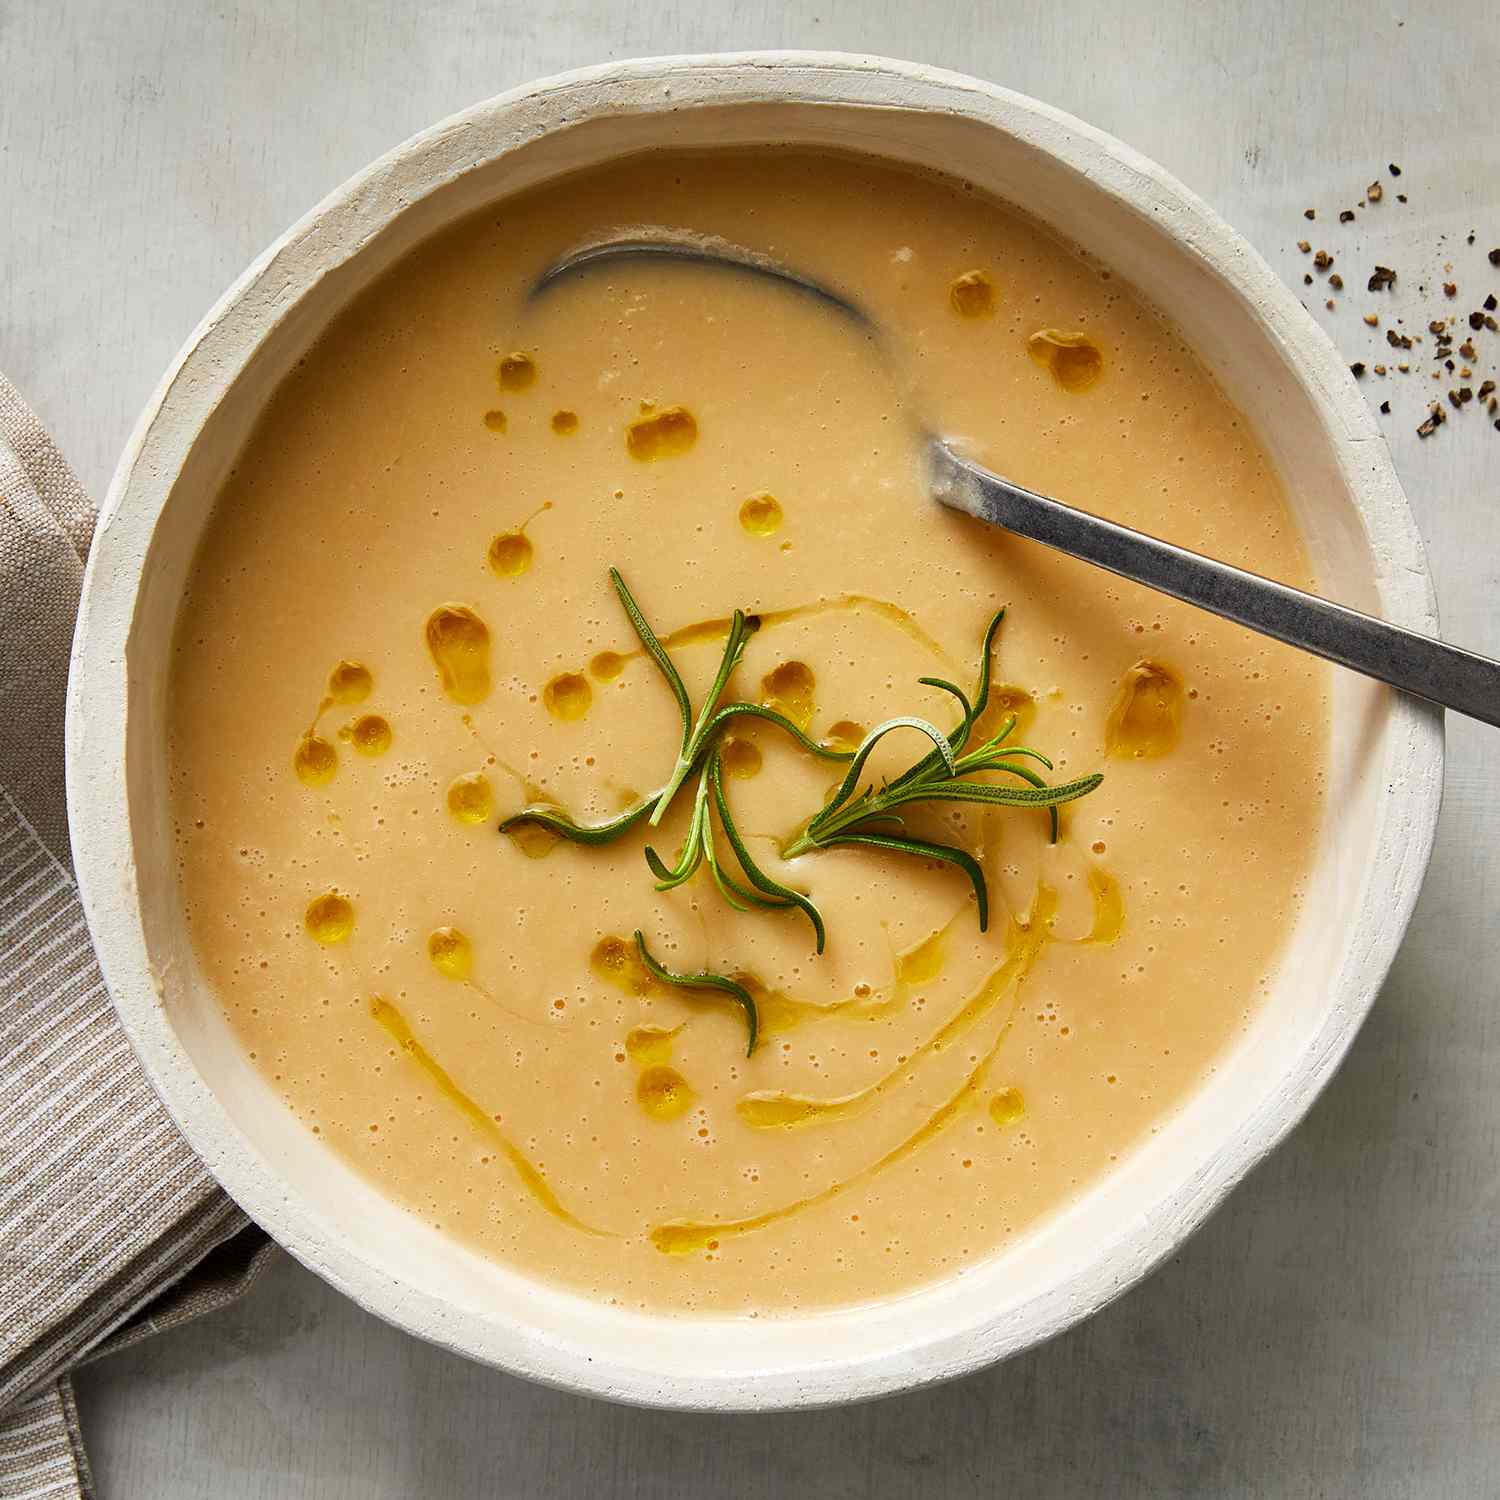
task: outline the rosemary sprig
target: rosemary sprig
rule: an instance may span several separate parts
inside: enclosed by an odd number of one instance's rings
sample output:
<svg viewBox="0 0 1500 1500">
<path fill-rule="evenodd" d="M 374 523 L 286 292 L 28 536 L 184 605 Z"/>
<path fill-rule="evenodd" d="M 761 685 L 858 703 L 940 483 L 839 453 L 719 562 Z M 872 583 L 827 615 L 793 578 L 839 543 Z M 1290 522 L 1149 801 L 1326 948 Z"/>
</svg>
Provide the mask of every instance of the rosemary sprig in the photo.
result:
<svg viewBox="0 0 1500 1500">
<path fill-rule="evenodd" d="M 708 768 L 710 785 L 721 824 L 744 874 L 762 897 L 758 904 L 769 907 L 795 906 L 807 916 L 814 930 L 816 954 L 822 955 L 826 944 L 826 930 L 821 914 L 811 900 L 803 893 L 778 882 L 761 870 L 750 854 L 734 822 L 725 793 L 717 754 L 711 758 Z"/>
<path fill-rule="evenodd" d="M 992 806 L 1046 807 L 1053 841 L 1058 837 L 1057 806 L 1090 793 L 1103 779 L 1097 773 L 1052 786 L 1023 761 L 1033 760 L 1052 770 L 1052 762 L 1033 748 L 1005 744 L 1016 725 L 1015 715 L 1008 715 L 994 735 L 973 751 L 966 751 L 975 724 L 989 703 L 991 646 L 1005 613 L 998 611 L 986 630 L 976 691 L 972 700 L 957 686 L 939 677 L 920 680 L 955 697 L 962 711 L 959 723 L 945 736 L 925 721 L 898 717 L 873 728 L 861 744 L 848 771 L 826 804 L 782 850 L 788 860 L 819 848 L 846 846 L 867 847 L 945 861 L 964 871 L 975 889 L 981 932 L 988 926 L 988 898 L 982 871 L 972 856 L 958 847 L 907 836 L 899 809 L 919 802 L 964 802 Z M 870 753 L 884 736 L 901 727 L 916 727 L 933 740 L 935 747 L 899 777 L 858 790 Z M 1023 786 L 963 779 L 990 771 L 1014 776 Z M 899 832 L 884 831 L 893 823 Z"/>
<path fill-rule="evenodd" d="M 690 822 L 674 866 L 669 868 L 652 847 L 645 848 L 645 858 L 657 880 L 657 891 L 673 890 L 690 879 L 705 864 L 725 901 L 737 910 L 797 908 L 806 914 L 814 929 L 817 953 L 822 953 L 826 942 L 826 929 L 818 909 L 805 894 L 776 881 L 756 863 L 737 828 L 725 793 L 719 750 L 711 749 L 701 771 Z M 748 885 L 744 884 L 719 864 L 713 825 L 715 811 Z"/>
<path fill-rule="evenodd" d="M 650 845 L 643 852 L 660 891 L 681 887 L 706 865 L 719 893 L 736 911 L 800 909 L 812 925 L 819 955 L 826 949 L 826 928 L 817 907 L 806 894 L 775 879 L 755 862 L 737 828 L 726 794 L 718 744 L 727 725 L 745 715 L 776 725 L 812 755 L 850 764 L 828 801 L 780 851 L 789 860 L 820 848 L 863 847 L 945 862 L 965 873 L 976 893 L 980 931 L 988 930 L 989 902 L 983 870 L 972 855 L 956 846 L 908 835 L 902 809 L 914 804 L 946 802 L 1047 809 L 1052 841 L 1058 837 L 1058 805 L 1089 794 L 1103 779 L 1097 773 L 1052 786 L 1028 761 L 1051 771 L 1053 762 L 1035 748 L 1007 743 L 1018 721 L 1010 714 L 984 743 L 970 749 L 973 730 L 990 702 L 993 645 L 1005 614 L 999 610 L 986 626 L 974 696 L 942 677 L 918 679 L 955 699 L 960 712 L 958 723 L 946 733 L 925 719 L 900 715 L 874 727 L 854 752 L 832 750 L 813 741 L 800 727 L 772 708 L 743 701 L 719 702 L 760 620 L 736 609 L 712 687 L 696 713 L 683 679 L 616 568 L 610 570 L 611 581 L 632 627 L 673 694 L 683 725 L 676 761 L 663 787 L 610 820 L 582 824 L 556 806 L 536 803 L 502 822 L 502 832 L 529 821 L 583 845 L 602 845 L 644 821 L 657 827 L 684 783 L 697 772 L 692 811 L 675 863 L 670 867 Z M 885 737 L 903 728 L 919 732 L 931 743 L 920 759 L 895 778 L 860 787 L 871 755 Z M 673 976 L 654 963 L 637 933 L 644 963 L 666 982 L 728 991 L 749 1006 L 753 1047 L 756 1023 L 753 1004 L 744 988 L 718 975 Z M 715 818 L 734 852 L 738 876 L 720 862 L 716 847 Z M 973 779 L 992 772 L 1011 777 L 1016 784 Z"/>
<path fill-rule="evenodd" d="M 707 971 L 693 974 L 681 974 L 668 970 L 657 961 L 648 950 L 642 931 L 636 930 L 634 935 L 641 960 L 653 977 L 667 985 L 690 990 L 712 990 L 728 994 L 743 1009 L 748 1031 L 747 1056 L 752 1055 L 758 1039 L 759 1021 L 755 1000 L 746 988 L 728 977 Z"/>
<path fill-rule="evenodd" d="M 687 777 L 705 765 L 706 753 L 733 719 L 748 715 L 778 726 L 810 753 L 831 761 L 851 760 L 853 752 L 835 750 L 814 741 L 786 716 L 764 705 L 739 700 L 719 707 L 719 701 L 751 635 L 759 628 L 759 618 L 737 609 L 731 619 L 723 654 L 710 693 L 695 716 L 685 683 L 617 569 L 611 568 L 609 576 L 634 631 L 671 690 L 682 720 L 682 737 L 676 762 L 664 786 L 619 816 L 598 824 L 580 823 L 556 805 L 530 804 L 500 824 L 501 833 L 524 823 L 535 823 L 560 836 L 584 844 L 599 845 L 621 836 L 645 817 L 651 826 L 658 826 Z"/>
<path fill-rule="evenodd" d="M 741 608 L 734 611 L 718 669 L 711 689 L 695 719 L 685 685 L 665 649 L 640 610 L 618 570 L 611 568 L 610 577 L 631 624 L 672 691 L 682 719 L 682 738 L 677 760 L 649 818 L 650 826 L 658 826 L 684 780 L 689 776 L 708 739 L 708 727 L 719 699 L 742 656 L 750 635 L 760 626 L 757 619 L 753 625 Z"/>
<path fill-rule="evenodd" d="M 575 820 L 562 808 L 548 804 L 533 804 L 500 822 L 499 831 L 504 833 L 523 823 L 533 823 L 574 842 L 596 846 L 611 842 L 647 817 L 661 794 L 654 793 L 611 819 L 598 823 L 581 823 Z"/>
</svg>

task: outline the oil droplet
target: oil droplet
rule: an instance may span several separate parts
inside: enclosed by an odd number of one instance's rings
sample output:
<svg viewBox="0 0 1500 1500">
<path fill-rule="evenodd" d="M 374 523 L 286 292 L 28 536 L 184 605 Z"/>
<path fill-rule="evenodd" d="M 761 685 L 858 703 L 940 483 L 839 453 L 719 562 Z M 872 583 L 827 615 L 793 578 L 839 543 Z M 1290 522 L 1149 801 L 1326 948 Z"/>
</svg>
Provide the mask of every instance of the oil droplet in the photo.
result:
<svg viewBox="0 0 1500 1500">
<path fill-rule="evenodd" d="M 554 433 L 561 436 L 570 435 L 576 432 L 579 426 L 579 418 L 576 412 L 566 409 L 561 409 L 553 413 L 551 420 L 551 426 Z"/>
<path fill-rule="evenodd" d="M 597 654 L 590 663 L 590 670 L 595 677 L 602 681 L 609 681 L 618 677 L 622 673 L 627 662 L 627 657 L 612 651 L 604 651 Z"/>
<path fill-rule="evenodd" d="M 575 721 L 583 717 L 589 710 L 592 700 L 592 690 L 586 678 L 579 673 L 563 673 L 550 680 L 543 688 L 543 700 L 548 711 L 555 717 L 564 721 Z"/>
<path fill-rule="evenodd" d="M 854 721 L 840 720 L 830 727 L 821 742 L 824 748 L 845 753 L 854 753 L 863 741 L 867 732 L 864 726 Z"/>
<path fill-rule="evenodd" d="M 1179 737 L 1182 701 L 1182 683 L 1174 672 L 1157 662 L 1142 660 L 1126 671 L 1108 717 L 1105 730 L 1105 754 L 1126 758 L 1154 758 L 1166 755 L 1176 746 Z"/>
<path fill-rule="evenodd" d="M 463 773 L 454 779 L 447 790 L 446 799 L 449 812 L 458 821 L 473 825 L 485 823 L 493 816 L 493 792 L 488 778 L 481 772 Z"/>
<path fill-rule="evenodd" d="M 726 775 L 743 779 L 750 779 L 759 773 L 762 768 L 763 758 L 758 746 L 751 740 L 731 735 L 724 743 L 720 752 L 722 767 Z"/>
<path fill-rule="evenodd" d="M 1002 1128 L 1014 1124 L 1022 1118 L 1025 1112 L 1025 1102 L 1023 1092 L 1018 1087 L 1007 1087 L 990 1098 L 989 1113 L 994 1123 Z"/>
<path fill-rule="evenodd" d="M 530 567 L 534 554 L 533 544 L 522 531 L 498 534 L 492 539 L 488 552 L 489 566 L 499 577 L 516 577 L 525 573 Z"/>
<path fill-rule="evenodd" d="M 639 1078 L 636 1091 L 638 1101 L 643 1109 L 651 1118 L 661 1121 L 677 1119 L 690 1110 L 695 1100 L 694 1092 L 682 1075 L 664 1064 L 646 1068 Z"/>
<path fill-rule="evenodd" d="M 641 1067 L 667 1063 L 672 1056 L 672 1043 L 681 1028 L 668 1028 L 647 1024 L 632 1029 L 625 1038 L 625 1050 L 631 1060 Z"/>
<path fill-rule="evenodd" d="M 963 273 L 953 280 L 949 289 L 950 306 L 960 316 L 971 319 L 994 316 L 997 298 L 994 283 L 985 271 L 976 269 Z"/>
<path fill-rule="evenodd" d="M 499 1128 L 494 1117 L 463 1090 L 412 1033 L 404 1018 L 394 1005 L 378 996 L 370 1001 L 370 1013 L 400 1048 L 426 1075 L 441 1095 L 467 1118 L 472 1125 L 497 1144 L 528 1193 L 549 1213 L 563 1222 L 583 1232 L 598 1235 L 606 1233 L 583 1222 L 565 1208 L 550 1187 L 539 1167 L 532 1163 Z"/>
<path fill-rule="evenodd" d="M 1087 882 L 1094 904 L 1094 918 L 1090 932 L 1081 940 L 1084 945 L 1093 946 L 1109 945 L 1118 940 L 1124 925 L 1124 908 L 1122 895 L 1117 881 L 1103 869 L 1092 865 L 1087 872 Z"/>
<path fill-rule="evenodd" d="M 783 714 L 804 731 L 810 722 L 816 707 L 815 702 L 816 679 L 812 669 L 803 662 L 794 660 L 780 664 L 764 677 L 762 683 L 762 704 Z"/>
<path fill-rule="evenodd" d="M 1012 683 L 1001 683 L 992 686 L 988 703 L 984 711 L 976 721 L 970 743 L 973 749 L 986 742 L 998 732 L 1006 718 L 1014 715 L 1016 722 L 1005 743 L 1023 744 L 1035 716 L 1036 706 L 1034 695 L 1025 688 Z"/>
<path fill-rule="evenodd" d="M 671 406 L 630 422 L 626 432 L 626 447 L 631 456 L 643 462 L 686 453 L 695 443 L 698 429 L 693 415 L 683 406 Z"/>
<path fill-rule="evenodd" d="M 1102 352 L 1088 336 L 1082 333 L 1044 329 L 1028 337 L 1028 351 L 1036 362 L 1050 369 L 1054 378 L 1063 389 L 1071 393 L 1081 392 L 1094 384 L 1102 374 L 1104 365 Z"/>
<path fill-rule="evenodd" d="M 333 745 L 321 736 L 309 731 L 301 739 L 294 754 L 293 765 L 295 773 L 304 784 L 314 786 L 325 784 L 333 778 L 337 769 L 337 753 Z"/>
<path fill-rule="evenodd" d="M 560 840 L 560 836 L 542 825 L 534 823 L 523 823 L 505 831 L 506 835 L 523 855 L 531 859 L 541 859 L 550 854 Z"/>
<path fill-rule="evenodd" d="M 595 976 L 628 994 L 643 995 L 650 993 L 655 983 L 649 971 L 643 963 L 633 942 L 614 935 L 605 935 L 595 946 L 590 956 L 590 967 Z"/>
<path fill-rule="evenodd" d="M 471 942 L 462 931 L 450 926 L 444 926 L 434 930 L 428 937 L 427 950 L 430 961 L 437 970 L 446 977 L 458 981 L 467 981 L 472 974 L 473 955 Z"/>
<path fill-rule="evenodd" d="M 327 694 L 334 703 L 345 705 L 355 705 L 368 698 L 373 689 L 373 677 L 369 669 L 360 662 L 344 659 L 337 663 L 328 678 Z"/>
<path fill-rule="evenodd" d="M 371 714 L 358 717 L 350 727 L 350 741 L 358 752 L 369 757 L 376 757 L 385 754 L 391 747 L 393 736 L 389 722 L 382 716 Z"/>
<path fill-rule="evenodd" d="M 433 611 L 426 623 L 426 643 L 439 672 L 444 692 L 457 703 L 471 705 L 483 701 L 490 689 L 489 664 L 490 635 L 486 625 L 472 608 L 460 604 L 446 604 Z"/>
<path fill-rule="evenodd" d="M 528 526 L 542 513 L 553 508 L 550 500 L 544 502 L 513 530 L 496 535 L 491 541 L 488 552 L 489 566 L 500 577 L 518 577 L 530 569 L 534 554 L 533 545 L 526 534 Z"/>
<path fill-rule="evenodd" d="M 686 1221 L 675 1221 L 654 1227 L 650 1233 L 650 1239 L 654 1247 L 663 1254 L 674 1255 L 683 1255 L 705 1250 L 718 1236 L 718 1226 L 710 1223 L 694 1223 Z"/>
<path fill-rule="evenodd" d="M 504 412 L 498 409 L 492 409 L 485 412 L 483 418 L 484 426 L 493 433 L 504 433 L 507 428 L 507 420 Z"/>
<path fill-rule="evenodd" d="M 745 499 L 739 508 L 739 519 L 742 529 L 748 534 L 755 536 L 770 536 L 779 530 L 783 521 L 783 510 L 778 501 L 768 493 L 761 493 Z"/>
<path fill-rule="evenodd" d="M 309 935 L 321 945 L 329 946 L 345 941 L 351 935 L 354 925 L 354 911 L 350 901 L 331 891 L 315 898 L 306 908 L 304 924 Z"/>
<path fill-rule="evenodd" d="M 946 958 L 948 929 L 945 925 L 912 948 L 895 956 L 895 978 L 898 986 L 907 991 L 932 982 L 941 974 Z"/>
<path fill-rule="evenodd" d="M 502 390 L 512 392 L 524 390 L 533 385 L 537 377 L 537 368 L 533 359 L 523 352 L 513 352 L 500 360 L 497 372 L 498 384 Z"/>
</svg>

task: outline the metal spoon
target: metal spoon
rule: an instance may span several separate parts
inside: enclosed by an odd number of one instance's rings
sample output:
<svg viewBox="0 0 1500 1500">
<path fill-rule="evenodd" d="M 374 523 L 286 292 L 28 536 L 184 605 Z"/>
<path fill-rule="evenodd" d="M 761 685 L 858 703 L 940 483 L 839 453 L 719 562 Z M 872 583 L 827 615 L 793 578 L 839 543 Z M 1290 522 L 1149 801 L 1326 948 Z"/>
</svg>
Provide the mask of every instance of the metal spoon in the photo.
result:
<svg viewBox="0 0 1500 1500">
<path fill-rule="evenodd" d="M 1500 663 L 1123 526 L 1015 484 L 961 456 L 945 441 L 929 432 L 926 442 L 932 493 L 944 505 L 1093 564 L 1424 699 L 1500 727 Z M 545 271 L 530 293 L 537 299 L 571 276 L 609 262 L 633 259 L 709 265 L 757 276 L 821 301 L 878 337 L 878 327 L 861 308 L 828 288 L 739 247 L 715 241 L 662 237 L 611 240 L 577 250 Z"/>
</svg>

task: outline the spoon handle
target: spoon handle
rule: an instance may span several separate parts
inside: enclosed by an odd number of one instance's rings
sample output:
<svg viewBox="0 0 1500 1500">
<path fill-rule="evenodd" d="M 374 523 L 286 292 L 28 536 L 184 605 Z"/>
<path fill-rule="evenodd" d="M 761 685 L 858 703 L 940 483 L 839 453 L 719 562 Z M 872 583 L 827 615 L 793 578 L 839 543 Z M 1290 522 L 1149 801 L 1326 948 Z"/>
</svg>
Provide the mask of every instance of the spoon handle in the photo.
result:
<svg viewBox="0 0 1500 1500">
<path fill-rule="evenodd" d="M 935 497 L 946 505 L 1177 598 L 1427 700 L 1500 727 L 1500 663 L 1117 524 L 1013 484 L 954 453 L 945 443 L 931 442 Z"/>
</svg>

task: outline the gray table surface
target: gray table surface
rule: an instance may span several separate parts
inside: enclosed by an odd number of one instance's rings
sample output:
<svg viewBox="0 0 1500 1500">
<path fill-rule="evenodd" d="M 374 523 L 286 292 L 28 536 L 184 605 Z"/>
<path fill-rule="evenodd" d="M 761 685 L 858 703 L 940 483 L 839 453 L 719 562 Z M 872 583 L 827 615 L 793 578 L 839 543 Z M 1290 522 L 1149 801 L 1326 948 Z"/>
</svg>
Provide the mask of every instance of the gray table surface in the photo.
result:
<svg viewBox="0 0 1500 1500">
<path fill-rule="evenodd" d="M 1175 1261 L 1085 1326 L 1010 1365 L 940 1390 L 849 1411 L 751 1418 L 638 1413 L 545 1391 L 447 1356 L 381 1324 L 287 1261 L 235 1308 L 93 1368 L 79 1382 L 82 1410 L 104 1500 L 220 1497 L 967 1495 L 1466 1495 L 1500 1493 L 1500 1273 L 1496 1260 L 1500 1110 L 1500 799 L 1484 766 L 1500 747 L 1492 732 L 1455 720 L 1438 848 L 1417 916 L 1385 991 L 1343 1069 L 1307 1121 Z M 1500 283 L 1482 253 L 1500 242 L 1500 26 L 1485 0 L 1460 0 L 1438 14 L 1367 0 L 1154 3 L 825 0 L 785 7 L 770 0 L 560 0 L 532 7 L 471 0 L 266 0 L 259 4 L 0 0 L 0 366 L 34 403 L 96 496 L 163 366 L 224 286 L 282 229 L 341 180 L 408 134 L 476 99 L 562 67 L 643 54 L 775 45 L 879 52 L 967 70 L 1048 100 L 1124 138 L 1174 171 L 1242 230 L 1295 285 L 1305 268 L 1294 242 L 1307 229 L 1358 271 L 1377 258 L 1401 272 L 1397 301 L 1425 325 L 1447 261 L 1464 311 Z M 1438 386 L 1418 376 L 1386 380 L 1392 450 L 1428 546 L 1448 636 L 1500 656 L 1500 434 L 1472 411 L 1421 443 L 1413 428 Z M 1332 219 L 1393 159 L 1409 196 L 1342 229 Z M 1362 293 L 1323 317 L 1352 361 L 1388 352 L 1360 322 Z"/>
</svg>

